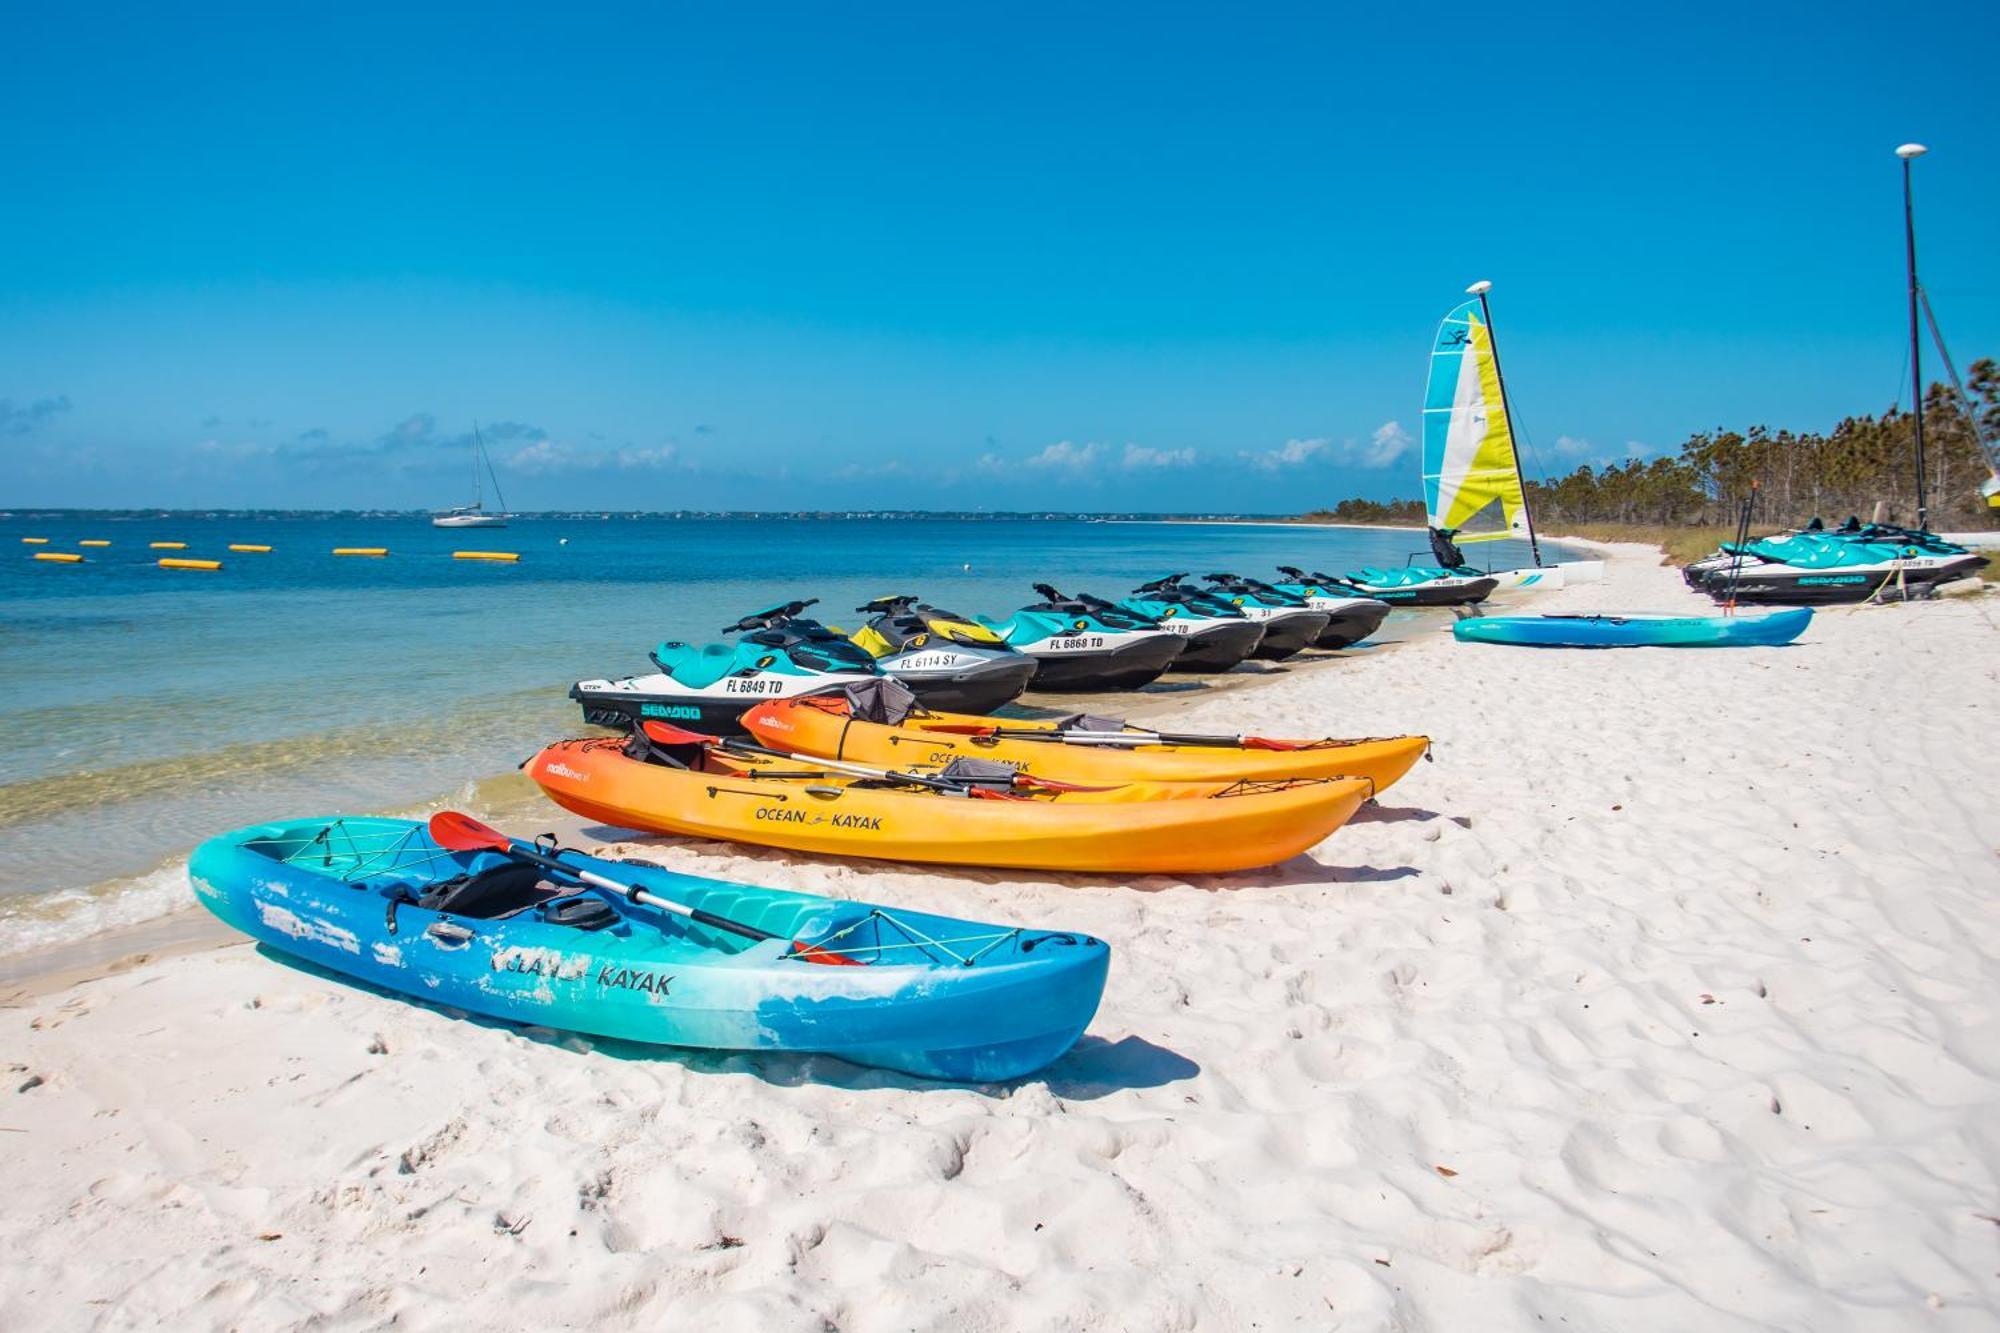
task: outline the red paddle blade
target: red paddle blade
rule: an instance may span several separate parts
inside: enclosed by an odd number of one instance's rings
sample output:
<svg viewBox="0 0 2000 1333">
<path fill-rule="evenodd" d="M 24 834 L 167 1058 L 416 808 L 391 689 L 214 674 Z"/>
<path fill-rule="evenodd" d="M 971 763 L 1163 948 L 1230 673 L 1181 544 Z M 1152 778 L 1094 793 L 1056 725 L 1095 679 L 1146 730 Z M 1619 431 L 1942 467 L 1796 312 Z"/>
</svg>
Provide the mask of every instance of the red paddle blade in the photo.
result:
<svg viewBox="0 0 2000 1333">
<path fill-rule="evenodd" d="M 647 737 L 657 743 L 668 745 L 712 744 L 716 737 L 683 729 L 661 721 L 649 719 L 641 722 L 642 730 Z"/>
<path fill-rule="evenodd" d="M 864 965 L 860 960 L 794 939 L 792 943 L 793 956 L 804 961 L 826 965 L 859 966 Z"/>
<path fill-rule="evenodd" d="M 440 847 L 452 851 L 505 850 L 511 847 L 511 840 L 498 831 L 466 814 L 454 811 L 439 811 L 428 820 L 428 830 L 431 837 Z"/>
<path fill-rule="evenodd" d="M 992 735 L 999 728 L 992 724 L 923 722 L 919 724 L 921 730 L 950 734 L 979 735 Z"/>
<path fill-rule="evenodd" d="M 1280 751 L 1291 751 L 1305 748 L 1304 743 L 1279 739 L 1251 736 L 1243 736 L 1240 741 L 1245 749 Z"/>
</svg>

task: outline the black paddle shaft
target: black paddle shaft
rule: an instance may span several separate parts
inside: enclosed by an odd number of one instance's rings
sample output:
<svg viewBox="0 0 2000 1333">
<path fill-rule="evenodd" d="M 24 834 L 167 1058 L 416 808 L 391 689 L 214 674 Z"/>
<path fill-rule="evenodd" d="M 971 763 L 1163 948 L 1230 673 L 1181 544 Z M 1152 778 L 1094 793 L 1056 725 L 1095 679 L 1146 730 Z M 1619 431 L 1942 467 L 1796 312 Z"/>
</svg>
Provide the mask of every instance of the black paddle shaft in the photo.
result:
<svg viewBox="0 0 2000 1333">
<path fill-rule="evenodd" d="M 758 941 L 783 938 L 772 932 L 710 913 L 700 908 L 675 904 L 672 909 L 696 922 Z M 504 850 L 507 854 L 541 867 L 567 876 L 589 885 L 584 876 L 589 873 L 563 862 L 557 857 L 529 850 L 511 842 Z M 648 892 L 639 884 L 617 886 L 632 903 L 639 904 L 643 895 L 657 905 L 665 902 Z M 605 877 L 597 877 L 609 884 L 616 884 Z"/>
</svg>

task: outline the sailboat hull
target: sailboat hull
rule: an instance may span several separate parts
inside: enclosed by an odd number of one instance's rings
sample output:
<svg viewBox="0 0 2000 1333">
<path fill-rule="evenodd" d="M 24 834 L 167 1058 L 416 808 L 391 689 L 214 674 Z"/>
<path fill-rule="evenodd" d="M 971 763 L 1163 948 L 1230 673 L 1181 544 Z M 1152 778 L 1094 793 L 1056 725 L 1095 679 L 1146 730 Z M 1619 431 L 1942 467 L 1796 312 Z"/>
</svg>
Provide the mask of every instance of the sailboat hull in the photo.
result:
<svg viewBox="0 0 2000 1333">
<path fill-rule="evenodd" d="M 432 526 L 439 528 L 504 528 L 508 526 L 507 518 L 496 515 L 445 515 L 432 518 Z"/>
</svg>

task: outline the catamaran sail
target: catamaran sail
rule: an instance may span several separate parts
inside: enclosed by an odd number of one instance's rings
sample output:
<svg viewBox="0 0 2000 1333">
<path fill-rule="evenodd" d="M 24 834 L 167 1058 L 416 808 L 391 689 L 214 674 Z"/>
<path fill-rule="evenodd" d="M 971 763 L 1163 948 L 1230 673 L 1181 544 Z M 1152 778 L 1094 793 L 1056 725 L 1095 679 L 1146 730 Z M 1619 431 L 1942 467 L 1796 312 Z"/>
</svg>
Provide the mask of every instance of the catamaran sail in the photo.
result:
<svg viewBox="0 0 2000 1333">
<path fill-rule="evenodd" d="M 1532 540 L 1533 534 L 1502 391 L 1492 337 L 1477 297 L 1452 310 L 1440 325 L 1433 349 L 1424 413 L 1424 482 L 1429 524 L 1461 543 L 1511 538 Z"/>
<path fill-rule="evenodd" d="M 1500 581 L 1499 590 L 1559 587 L 1602 577 L 1602 562 L 1588 560 L 1545 566 L 1537 540 L 1515 444 L 1506 395 L 1485 294 L 1491 285 L 1482 281 L 1467 289 L 1471 298 L 1446 315 L 1434 340 L 1423 414 L 1424 435 L 1423 476 L 1428 519 L 1435 551 L 1457 553 L 1454 545 L 1513 538 L 1529 542 L 1535 565 L 1519 570 L 1485 571 Z"/>
</svg>

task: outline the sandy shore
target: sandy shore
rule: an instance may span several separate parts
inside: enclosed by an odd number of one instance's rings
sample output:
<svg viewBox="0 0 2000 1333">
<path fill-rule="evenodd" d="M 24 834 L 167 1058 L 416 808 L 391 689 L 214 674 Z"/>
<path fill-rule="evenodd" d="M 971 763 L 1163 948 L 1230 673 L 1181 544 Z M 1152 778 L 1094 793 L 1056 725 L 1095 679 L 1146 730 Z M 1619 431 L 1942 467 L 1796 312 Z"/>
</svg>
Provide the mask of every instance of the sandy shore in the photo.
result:
<svg viewBox="0 0 2000 1333">
<path fill-rule="evenodd" d="M 1794 649 L 1570 654 L 1456 644 L 1442 634 L 1186 703 L 1185 719 L 1284 734 L 1430 732 L 1438 755 L 1314 854 L 1257 876 L 1122 884 L 823 863 L 705 845 L 648 843 L 645 854 L 694 871 L 1089 930 L 1114 944 L 1112 981 L 1090 1037 L 1043 1076 L 1006 1088 L 936 1087 L 827 1060 L 616 1053 L 558 1034 L 502 1028 L 353 988 L 238 944 L 82 971 L 14 992 L 3 1007 L 0 1328 L 565 1328 L 597 1323 L 701 1329 L 1989 1329 L 2000 1319 L 2000 756 L 2000 611 L 1988 597 L 1928 605 L 1829 611 Z M 1676 609 L 1697 605 L 1652 552 L 1620 547 L 1603 583 L 1547 595 L 1536 609 Z"/>
</svg>

